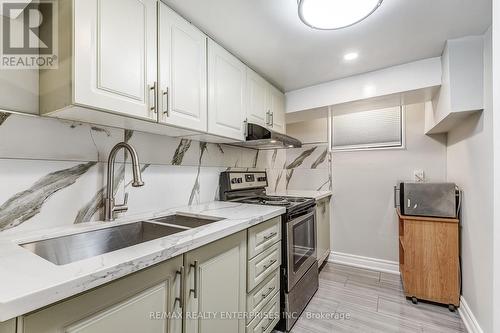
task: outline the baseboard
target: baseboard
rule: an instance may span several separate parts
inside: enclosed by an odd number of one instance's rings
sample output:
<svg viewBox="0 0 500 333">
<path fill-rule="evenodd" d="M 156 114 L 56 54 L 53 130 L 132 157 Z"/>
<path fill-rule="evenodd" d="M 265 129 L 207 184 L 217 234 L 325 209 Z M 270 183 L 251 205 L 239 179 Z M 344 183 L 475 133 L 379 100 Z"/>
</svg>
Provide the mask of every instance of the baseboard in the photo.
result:
<svg viewBox="0 0 500 333">
<path fill-rule="evenodd" d="M 463 321 L 466 328 L 469 333 L 483 333 L 483 331 L 480 326 L 474 315 L 463 296 L 461 296 L 460 301 L 460 306 L 458 309 L 459 314 Z"/>
<path fill-rule="evenodd" d="M 332 251 L 328 260 L 329 262 L 362 268 L 384 272 L 394 274 L 400 274 L 399 269 L 399 263 L 397 262 L 380 259 L 373 258 L 360 256 L 338 252 Z"/>
</svg>

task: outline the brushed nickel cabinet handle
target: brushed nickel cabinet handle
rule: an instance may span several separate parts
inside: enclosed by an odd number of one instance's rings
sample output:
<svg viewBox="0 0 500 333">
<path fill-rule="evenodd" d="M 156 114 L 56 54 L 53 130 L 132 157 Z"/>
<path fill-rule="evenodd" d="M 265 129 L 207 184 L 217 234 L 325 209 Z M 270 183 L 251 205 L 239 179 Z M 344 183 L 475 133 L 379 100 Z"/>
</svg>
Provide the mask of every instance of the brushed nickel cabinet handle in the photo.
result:
<svg viewBox="0 0 500 333">
<path fill-rule="evenodd" d="M 277 235 L 277 232 L 272 232 L 272 233 L 268 235 L 263 237 L 265 239 L 263 240 L 267 240 L 271 239 Z"/>
<path fill-rule="evenodd" d="M 271 113 L 269 109 L 266 113 L 266 125 L 270 126 L 271 125 L 270 121 Z"/>
<path fill-rule="evenodd" d="M 246 139 L 248 135 L 248 119 L 245 119 L 244 122 L 243 127 L 244 125 L 244 138 Z"/>
<path fill-rule="evenodd" d="M 268 325 L 267 326 L 263 326 L 261 327 L 262 331 L 263 332 L 267 331 L 274 321 L 272 318 L 268 318 L 270 321 Z"/>
<path fill-rule="evenodd" d="M 274 125 L 274 112 L 270 112 L 270 126 L 273 127 Z"/>
<path fill-rule="evenodd" d="M 272 259 L 274 260 L 271 260 L 268 264 L 263 266 L 264 270 L 268 269 L 269 268 L 275 263 L 278 261 L 276 259 Z"/>
<path fill-rule="evenodd" d="M 193 295 L 196 300 L 198 297 L 198 267 L 199 263 L 197 259 L 193 262 L 195 263 L 190 265 L 190 269 L 194 269 L 194 289 L 190 289 L 190 292 L 193 292 Z"/>
<path fill-rule="evenodd" d="M 179 270 L 175 273 L 179 276 L 180 276 L 180 292 L 179 297 L 176 297 L 175 302 L 179 301 L 179 306 L 182 310 L 184 307 L 184 303 L 185 283 L 185 270 L 184 266 L 181 266 Z"/>
<path fill-rule="evenodd" d="M 272 287 L 271 289 L 270 287 L 267 293 L 263 293 L 262 296 L 263 299 L 267 298 L 276 288 L 277 287 Z"/>
<path fill-rule="evenodd" d="M 167 117 L 171 116 L 169 114 L 169 100 L 170 98 L 169 93 L 169 89 L 167 86 L 163 92 L 162 91 L 162 96 L 164 99 L 166 95 L 166 103 L 164 103 L 163 112 L 163 114 L 167 116 Z"/>
<path fill-rule="evenodd" d="M 157 111 L 157 82 L 154 82 L 154 84 L 149 86 L 148 103 L 151 111 L 153 111 L 156 115 Z M 151 103 L 151 91 L 153 91 L 153 103 Z"/>
</svg>

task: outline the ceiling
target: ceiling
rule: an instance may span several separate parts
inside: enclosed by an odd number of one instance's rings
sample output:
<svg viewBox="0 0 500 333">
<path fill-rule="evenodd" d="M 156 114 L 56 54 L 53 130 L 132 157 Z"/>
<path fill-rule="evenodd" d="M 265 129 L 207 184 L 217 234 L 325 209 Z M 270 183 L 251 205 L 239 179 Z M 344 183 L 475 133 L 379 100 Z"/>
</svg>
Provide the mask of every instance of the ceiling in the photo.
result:
<svg viewBox="0 0 500 333">
<path fill-rule="evenodd" d="M 283 90 L 288 91 L 369 71 L 441 55 L 446 39 L 484 33 L 491 24 L 491 0 L 385 0 L 379 9 L 367 19 L 351 27 L 335 31 L 324 31 L 314 30 L 301 23 L 297 15 L 297 0 L 163 0 L 182 15 L 191 21 L 254 69 Z M 359 59 L 348 63 L 343 60 L 343 55 L 349 52 L 359 52 Z"/>
</svg>

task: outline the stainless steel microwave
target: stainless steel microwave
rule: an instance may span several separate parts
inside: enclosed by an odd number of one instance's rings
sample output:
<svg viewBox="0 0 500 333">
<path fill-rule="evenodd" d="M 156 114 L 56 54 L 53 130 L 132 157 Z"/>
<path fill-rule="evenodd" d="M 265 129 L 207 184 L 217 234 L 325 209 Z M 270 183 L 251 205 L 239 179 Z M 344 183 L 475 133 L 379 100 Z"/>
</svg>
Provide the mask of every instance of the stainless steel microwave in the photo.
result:
<svg viewBox="0 0 500 333">
<path fill-rule="evenodd" d="M 402 214 L 412 216 L 438 217 L 449 218 L 456 218 L 460 209 L 461 193 L 455 183 L 421 183 L 401 182 L 394 189 L 395 206 L 399 207 Z"/>
</svg>

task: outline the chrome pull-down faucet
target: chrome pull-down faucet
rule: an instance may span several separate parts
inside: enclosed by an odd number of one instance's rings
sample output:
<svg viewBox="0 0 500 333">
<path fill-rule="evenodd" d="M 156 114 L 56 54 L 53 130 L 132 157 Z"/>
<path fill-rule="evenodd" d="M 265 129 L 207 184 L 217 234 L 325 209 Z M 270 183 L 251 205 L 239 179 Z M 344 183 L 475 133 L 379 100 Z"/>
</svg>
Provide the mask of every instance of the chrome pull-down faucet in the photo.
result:
<svg viewBox="0 0 500 333">
<path fill-rule="evenodd" d="M 105 221 L 114 221 L 114 212 L 124 212 L 128 210 L 128 193 L 125 194 L 124 204 L 118 205 L 115 204 L 114 189 L 114 166 L 117 153 L 123 148 L 127 150 L 131 156 L 132 164 L 133 179 L 132 186 L 135 187 L 140 187 L 145 184 L 142 180 L 138 156 L 136 150 L 128 144 L 124 142 L 120 142 L 112 148 L 108 159 L 107 176 L 107 188 L 105 202 Z"/>
</svg>

